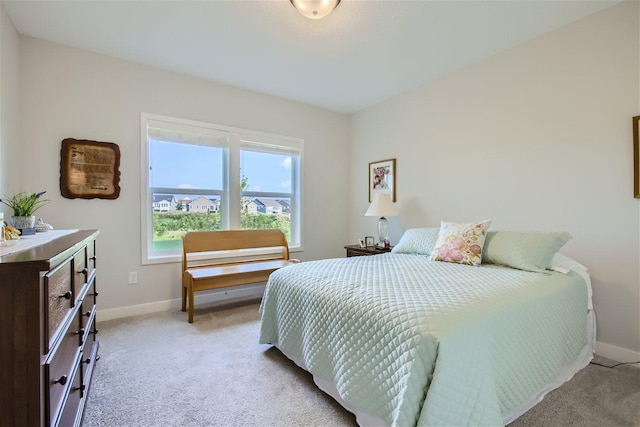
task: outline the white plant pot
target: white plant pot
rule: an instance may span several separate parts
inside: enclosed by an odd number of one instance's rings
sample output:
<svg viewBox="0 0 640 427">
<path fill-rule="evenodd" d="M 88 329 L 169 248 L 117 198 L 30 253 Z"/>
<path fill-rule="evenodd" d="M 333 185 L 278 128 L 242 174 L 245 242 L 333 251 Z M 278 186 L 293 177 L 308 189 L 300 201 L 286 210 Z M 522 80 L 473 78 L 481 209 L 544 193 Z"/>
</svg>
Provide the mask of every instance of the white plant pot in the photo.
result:
<svg viewBox="0 0 640 427">
<path fill-rule="evenodd" d="M 33 228 L 35 225 L 36 218 L 34 214 L 33 216 L 11 216 L 11 225 L 18 229 Z"/>
</svg>

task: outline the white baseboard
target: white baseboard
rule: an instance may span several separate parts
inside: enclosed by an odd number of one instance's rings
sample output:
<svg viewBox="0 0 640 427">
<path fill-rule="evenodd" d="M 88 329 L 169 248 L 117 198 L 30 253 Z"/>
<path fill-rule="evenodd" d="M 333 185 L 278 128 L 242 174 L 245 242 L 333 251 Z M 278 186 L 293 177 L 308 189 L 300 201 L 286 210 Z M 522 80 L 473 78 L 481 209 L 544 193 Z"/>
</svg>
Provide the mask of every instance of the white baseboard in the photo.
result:
<svg viewBox="0 0 640 427">
<path fill-rule="evenodd" d="M 181 309 L 181 299 L 173 299 L 129 306 L 110 309 L 98 310 L 97 315 L 98 321 L 104 321 L 121 318 L 166 311 L 177 310 Z M 265 287 L 265 283 L 260 284 L 254 284 L 206 292 L 201 292 L 194 294 L 195 305 L 217 302 L 224 302 L 241 298 L 259 298 L 263 295 Z"/>
<path fill-rule="evenodd" d="M 631 350 L 600 342 L 596 342 L 596 346 L 595 353 L 599 356 L 619 362 L 636 362 L 640 361 L 640 352 L 635 352 Z"/>
</svg>

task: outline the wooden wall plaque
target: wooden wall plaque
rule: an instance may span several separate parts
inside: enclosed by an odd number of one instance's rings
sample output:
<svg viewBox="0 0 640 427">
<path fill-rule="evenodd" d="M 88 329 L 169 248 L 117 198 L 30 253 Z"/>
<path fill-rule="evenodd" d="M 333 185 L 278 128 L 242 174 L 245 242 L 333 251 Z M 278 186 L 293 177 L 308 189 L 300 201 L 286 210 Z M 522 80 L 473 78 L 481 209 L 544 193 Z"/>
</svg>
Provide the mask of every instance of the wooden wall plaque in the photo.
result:
<svg viewBox="0 0 640 427">
<path fill-rule="evenodd" d="M 118 199 L 120 191 L 119 183 L 120 177 L 120 151 L 118 145 L 114 143 L 68 138 L 62 141 L 60 168 L 61 166 L 60 187 L 62 196 L 66 198 L 76 198 L 91 199 L 95 198 L 110 199 Z"/>
</svg>

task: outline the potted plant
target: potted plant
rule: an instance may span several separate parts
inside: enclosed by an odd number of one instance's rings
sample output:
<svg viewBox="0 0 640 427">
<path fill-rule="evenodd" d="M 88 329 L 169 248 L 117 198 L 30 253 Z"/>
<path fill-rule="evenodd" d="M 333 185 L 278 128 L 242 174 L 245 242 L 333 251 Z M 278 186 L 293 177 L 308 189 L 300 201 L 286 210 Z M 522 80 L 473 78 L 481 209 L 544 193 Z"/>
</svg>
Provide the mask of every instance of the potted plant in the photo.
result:
<svg viewBox="0 0 640 427">
<path fill-rule="evenodd" d="M 0 202 L 13 209 L 13 216 L 11 220 L 13 227 L 18 229 L 33 228 L 35 225 L 35 219 L 34 212 L 36 211 L 45 204 L 50 201 L 41 198 L 47 192 L 43 191 L 44 192 L 34 193 L 31 194 L 26 192 L 14 193 L 12 196 L 0 199 Z"/>
</svg>

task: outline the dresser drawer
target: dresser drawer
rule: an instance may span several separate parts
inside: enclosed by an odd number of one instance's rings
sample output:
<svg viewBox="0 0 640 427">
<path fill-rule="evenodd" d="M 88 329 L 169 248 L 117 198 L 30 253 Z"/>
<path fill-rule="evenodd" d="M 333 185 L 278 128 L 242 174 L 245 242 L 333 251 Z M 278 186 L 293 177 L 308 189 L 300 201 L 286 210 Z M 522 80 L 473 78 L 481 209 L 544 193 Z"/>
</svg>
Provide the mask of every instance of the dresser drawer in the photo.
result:
<svg viewBox="0 0 640 427">
<path fill-rule="evenodd" d="M 89 277 L 88 273 L 87 260 L 86 247 L 74 254 L 73 261 L 74 279 L 73 281 L 74 295 L 77 301 L 80 297 L 82 292 L 83 287 L 86 286 Z"/>
<path fill-rule="evenodd" d="M 96 289 L 96 283 L 95 276 L 93 276 L 90 281 L 90 282 L 87 286 L 87 291 L 83 298 L 82 304 L 83 303 L 85 313 L 87 309 L 91 309 L 91 306 L 97 304 L 97 299 L 98 293 Z"/>
<path fill-rule="evenodd" d="M 43 350 L 43 354 L 48 354 L 59 337 L 61 326 L 69 315 L 74 306 L 73 278 L 73 269 L 72 257 L 44 275 L 45 294 L 47 297 L 43 319 L 45 323 L 44 329 L 45 333 L 45 340 Z"/>
<path fill-rule="evenodd" d="M 82 367 L 84 378 L 90 378 L 93 365 L 97 356 L 96 325 L 95 326 L 97 307 L 95 304 L 95 282 L 93 280 L 81 305 L 81 318 L 83 334 L 82 337 Z M 95 348 L 92 346 L 96 344 Z"/>
<path fill-rule="evenodd" d="M 73 376 L 73 380 L 71 381 L 67 399 L 66 400 L 59 419 L 57 425 L 61 427 L 70 427 L 79 425 L 81 418 L 81 413 L 79 416 L 79 411 L 83 402 L 84 392 L 83 382 L 81 368 L 82 362 L 78 359 L 78 364 L 74 369 Z"/>
<path fill-rule="evenodd" d="M 81 322 L 81 315 L 80 310 L 76 310 L 63 332 L 61 339 L 58 344 L 45 363 L 44 367 L 47 401 L 49 402 L 47 410 L 47 424 L 50 424 L 56 420 L 60 411 L 65 397 L 68 392 L 74 373 L 80 362 L 80 338 L 83 334 L 80 332 Z"/>
<path fill-rule="evenodd" d="M 91 312 L 94 314 L 90 317 L 89 322 L 86 326 L 86 338 L 83 344 L 81 355 L 81 366 L 83 382 L 83 388 L 87 393 L 91 381 L 92 373 L 95 363 L 98 359 L 98 342 L 95 338 L 95 309 Z"/>
<path fill-rule="evenodd" d="M 95 326 L 96 306 L 88 303 L 83 303 L 82 308 L 82 313 L 81 317 L 83 334 L 82 339 L 82 345 L 88 340 L 95 340 Z"/>
<path fill-rule="evenodd" d="M 85 332 L 77 367 L 75 367 L 74 378 L 69 389 L 67 398 L 64 404 L 58 425 L 62 427 L 72 426 L 78 427 L 82 420 L 82 414 L 89 391 L 93 370 L 98 359 L 98 352 L 99 344 L 95 339 L 95 334 L 89 331 L 95 330 L 94 323 L 96 310 L 94 306 L 93 309 L 82 313 L 82 318 L 87 322 L 84 326 Z"/>
<path fill-rule="evenodd" d="M 87 260 L 88 276 L 86 277 L 91 277 L 96 268 L 97 264 L 96 250 L 95 246 L 97 241 L 92 241 L 86 246 L 87 256 Z"/>
<path fill-rule="evenodd" d="M 95 311 L 95 276 L 90 278 L 90 283 L 85 283 L 83 288 L 80 291 L 77 297 L 77 305 L 80 305 L 80 309 L 82 316 L 82 323 L 83 327 L 87 322 L 93 311 Z"/>
</svg>

